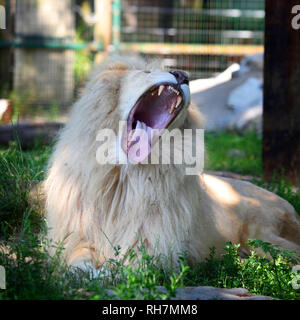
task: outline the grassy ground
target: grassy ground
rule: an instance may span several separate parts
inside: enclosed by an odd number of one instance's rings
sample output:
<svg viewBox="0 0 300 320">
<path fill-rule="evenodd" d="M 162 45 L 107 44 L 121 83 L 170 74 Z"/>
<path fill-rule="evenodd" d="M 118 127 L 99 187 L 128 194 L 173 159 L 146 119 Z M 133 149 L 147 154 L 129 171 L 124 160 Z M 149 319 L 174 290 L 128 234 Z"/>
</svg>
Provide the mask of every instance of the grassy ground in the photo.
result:
<svg viewBox="0 0 300 320">
<path fill-rule="evenodd" d="M 272 256 L 271 261 L 259 257 L 253 252 L 251 256 L 243 260 L 238 257 L 238 244 L 228 243 L 221 261 L 216 258 L 212 247 L 210 256 L 207 260 L 192 267 L 187 266 L 186 255 L 183 251 L 179 263 L 181 268 L 175 271 L 171 266 L 163 268 L 155 258 L 149 255 L 142 245 L 135 251 L 131 251 L 130 258 L 137 262 L 131 267 L 123 265 L 119 252 L 119 248 L 115 248 L 115 258 L 107 262 L 110 273 L 93 280 L 89 280 L 89 273 L 73 273 L 60 261 L 61 249 L 60 244 L 51 244 L 58 247 L 56 256 L 50 257 L 47 251 L 44 222 L 43 208 L 29 200 L 29 189 L 27 181 L 41 181 L 44 177 L 46 164 L 51 152 L 51 147 L 43 147 L 23 152 L 13 143 L 9 148 L 0 150 L 0 239 L 3 247 L 0 251 L 0 264 L 6 268 L 7 290 L 0 290 L 0 299 L 73 299 L 78 298 L 99 299 L 108 298 L 106 288 L 110 288 L 113 295 L 123 299 L 156 298 L 169 299 L 180 285 L 209 285 L 228 288 L 243 287 L 255 294 L 269 295 L 281 299 L 300 299 L 300 290 L 294 290 L 291 284 L 295 276 L 292 272 L 292 266 L 297 264 L 296 258 L 292 253 L 258 240 L 249 240 L 251 248 L 260 247 Z M 260 177 L 262 172 L 261 155 L 261 139 L 251 132 L 243 137 L 230 132 L 225 134 L 206 134 L 206 143 L 208 155 L 205 169 L 228 171 Z M 272 183 L 267 183 L 258 179 L 254 182 L 277 193 L 295 206 L 296 210 L 300 213 L 300 193 L 280 178 Z M 164 285 L 168 292 L 158 292 L 157 285 Z"/>
<path fill-rule="evenodd" d="M 260 176 L 262 173 L 261 148 L 262 139 L 253 132 L 249 132 L 242 136 L 235 133 L 219 133 L 217 134 L 209 133 L 205 135 L 206 154 L 206 169 L 211 170 L 231 171 L 242 174 L 250 174 L 254 176 Z"/>
</svg>

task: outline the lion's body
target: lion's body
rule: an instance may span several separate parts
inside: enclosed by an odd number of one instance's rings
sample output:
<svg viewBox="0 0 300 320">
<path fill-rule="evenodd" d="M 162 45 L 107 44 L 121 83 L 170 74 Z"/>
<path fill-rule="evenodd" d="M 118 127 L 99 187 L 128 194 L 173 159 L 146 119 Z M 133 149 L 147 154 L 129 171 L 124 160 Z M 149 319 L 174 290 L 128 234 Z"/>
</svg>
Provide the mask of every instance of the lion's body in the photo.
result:
<svg viewBox="0 0 300 320">
<path fill-rule="evenodd" d="M 99 165 L 96 160 L 96 152 L 99 144 L 96 140 L 97 131 L 102 128 L 118 129 L 120 114 L 118 107 L 122 90 L 122 77 L 132 70 L 123 66 L 110 69 L 109 75 L 105 72 L 91 81 L 81 99 L 75 104 L 68 123 L 61 133 L 49 166 L 45 187 L 47 199 L 47 216 L 50 237 L 55 241 L 64 241 L 66 259 L 71 264 L 77 264 L 84 261 L 91 261 L 95 265 L 115 256 L 113 246 L 120 245 L 124 253 L 128 248 L 136 246 L 141 238 L 150 251 L 168 256 L 172 254 L 174 259 L 184 250 L 197 260 L 202 260 L 208 256 L 210 247 L 216 246 L 218 254 L 227 241 L 240 242 L 244 252 L 248 252 L 245 242 L 249 238 L 256 238 L 278 244 L 285 248 L 295 250 L 300 254 L 300 220 L 291 205 L 274 194 L 246 182 L 200 174 L 196 176 L 185 175 L 185 165 L 142 165 Z M 192 128 L 192 111 L 181 128 Z"/>
</svg>

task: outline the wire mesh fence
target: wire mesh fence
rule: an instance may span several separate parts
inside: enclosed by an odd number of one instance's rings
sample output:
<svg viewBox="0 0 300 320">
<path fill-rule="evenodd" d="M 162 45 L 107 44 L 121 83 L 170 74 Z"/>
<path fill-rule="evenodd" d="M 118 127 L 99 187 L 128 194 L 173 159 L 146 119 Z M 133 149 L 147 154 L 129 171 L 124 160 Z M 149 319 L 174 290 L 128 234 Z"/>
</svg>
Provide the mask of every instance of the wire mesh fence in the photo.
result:
<svg viewBox="0 0 300 320">
<path fill-rule="evenodd" d="M 0 33 L 0 97 L 12 99 L 17 112 L 38 114 L 43 110 L 51 108 L 55 114 L 70 105 L 87 76 L 95 56 L 104 48 L 108 49 L 112 47 L 116 50 L 135 52 L 147 58 L 162 58 L 167 67 L 189 71 L 192 79 L 211 77 L 226 69 L 232 62 L 239 62 L 244 55 L 263 52 L 264 32 L 264 0 L 136 0 L 66 0 L 62 1 L 50 0 L 41 1 L 35 0 L 0 0 L 0 4 L 6 5 L 8 26 L 15 26 Z M 112 8 L 105 13 L 112 22 L 107 27 L 104 35 L 98 32 L 103 26 L 103 4 Z M 105 42 L 111 43 L 111 46 L 104 47 Z"/>
<path fill-rule="evenodd" d="M 123 0 L 122 4 L 121 25 L 121 43 L 125 44 L 124 48 L 128 49 L 138 47 L 140 52 L 147 57 L 162 57 L 168 67 L 189 70 L 193 79 L 212 76 L 224 70 L 230 63 L 239 61 L 244 55 L 258 53 L 263 51 L 264 33 L 264 0 L 227 0 L 223 1 L 211 0 Z M 133 46 L 136 42 L 140 46 Z"/>
<path fill-rule="evenodd" d="M 83 3 L 92 13 L 94 1 L 74 0 L 66 0 L 62 1 L 50 0 L 41 1 L 33 0 L 1 0 L 6 9 L 7 16 L 9 23 L 7 29 L 0 33 L 0 74 L 0 98 L 11 99 L 15 114 L 34 116 L 44 115 L 54 117 L 60 113 L 64 113 L 74 99 L 77 89 L 81 86 L 87 75 L 93 59 L 93 53 L 100 48 L 89 46 L 93 41 L 93 26 L 86 23 L 77 9 Z"/>
</svg>

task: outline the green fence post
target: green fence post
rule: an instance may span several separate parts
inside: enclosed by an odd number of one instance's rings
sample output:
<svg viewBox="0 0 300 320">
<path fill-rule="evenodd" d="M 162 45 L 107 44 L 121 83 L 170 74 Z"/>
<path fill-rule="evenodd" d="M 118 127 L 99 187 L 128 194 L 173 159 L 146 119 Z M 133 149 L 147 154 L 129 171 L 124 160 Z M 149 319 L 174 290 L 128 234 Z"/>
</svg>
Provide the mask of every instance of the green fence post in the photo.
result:
<svg viewBox="0 0 300 320">
<path fill-rule="evenodd" d="M 114 51 L 118 51 L 120 48 L 120 39 L 121 19 L 121 0 L 113 0 L 112 5 L 112 42 Z"/>
</svg>

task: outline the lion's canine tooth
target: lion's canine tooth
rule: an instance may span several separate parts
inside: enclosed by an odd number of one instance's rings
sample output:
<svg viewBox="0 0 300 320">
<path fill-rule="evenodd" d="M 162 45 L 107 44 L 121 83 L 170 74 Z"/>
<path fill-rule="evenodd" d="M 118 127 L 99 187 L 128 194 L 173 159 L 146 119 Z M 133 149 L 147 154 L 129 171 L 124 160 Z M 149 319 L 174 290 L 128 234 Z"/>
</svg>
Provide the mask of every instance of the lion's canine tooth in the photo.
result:
<svg viewBox="0 0 300 320">
<path fill-rule="evenodd" d="M 166 86 L 162 85 L 160 87 L 159 85 L 158 96 L 160 96 L 165 87 Z"/>
<path fill-rule="evenodd" d="M 177 101 L 175 107 L 175 109 L 179 106 L 182 101 L 182 97 L 180 96 L 178 96 Z"/>
<path fill-rule="evenodd" d="M 173 113 L 175 109 L 175 102 L 174 102 L 171 107 L 170 111 L 169 112 L 170 114 L 174 114 Z"/>
</svg>

